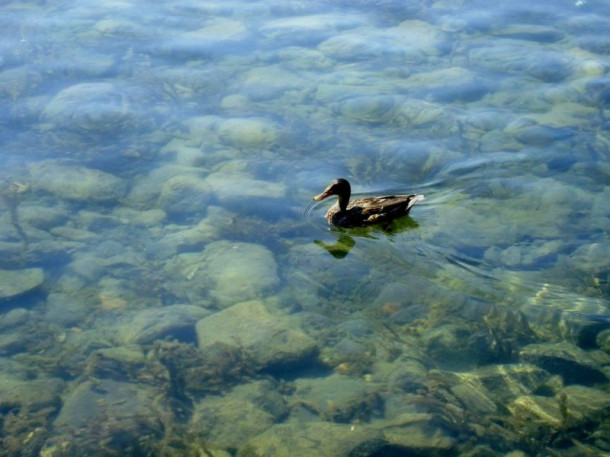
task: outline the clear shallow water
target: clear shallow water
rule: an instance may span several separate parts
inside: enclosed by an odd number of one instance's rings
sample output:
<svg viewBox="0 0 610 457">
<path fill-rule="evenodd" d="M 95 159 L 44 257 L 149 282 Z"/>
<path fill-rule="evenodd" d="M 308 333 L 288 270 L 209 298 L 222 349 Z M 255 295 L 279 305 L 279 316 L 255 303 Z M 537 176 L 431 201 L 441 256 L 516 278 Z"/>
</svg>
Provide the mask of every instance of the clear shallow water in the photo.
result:
<svg viewBox="0 0 610 457">
<path fill-rule="evenodd" d="M 2 222 L 0 227 L 2 319 L 1 368 L 8 394 L 1 399 L 3 452 L 8 455 L 78 455 L 75 446 L 96 455 L 186 452 L 226 452 L 261 456 L 280 426 L 300 425 L 306 437 L 323 443 L 311 452 L 350 455 L 337 424 L 383 435 L 365 440 L 366 455 L 465 454 L 485 446 L 499 455 L 517 449 L 533 456 L 550 447 L 558 455 L 579 455 L 569 438 L 580 440 L 590 453 L 604 449 L 604 411 L 582 411 L 582 403 L 606 404 L 607 399 L 592 396 L 607 389 L 608 256 L 609 188 L 609 80 L 608 2 L 525 3 L 495 8 L 475 2 L 392 3 L 256 2 L 107 2 L 90 6 L 81 2 L 7 3 L 0 9 L 3 34 L 0 68 L 0 122 Z M 390 230 L 342 231 L 328 228 L 323 216 L 330 202 L 313 205 L 310 200 L 338 175 L 349 178 L 358 194 L 424 193 L 427 199 Z M 522 380 L 512 395 L 487 385 L 481 370 L 511 371 L 517 367 L 544 371 L 536 382 Z M 539 417 L 533 404 L 557 411 L 556 422 Z M 441 437 L 435 446 L 414 439 L 426 431 Z M 280 334 L 289 350 L 283 355 L 269 334 Z M 34 400 L 27 394 L 43 385 L 45 394 Z M 584 393 L 565 388 L 599 386 Z M 576 432 L 587 421 L 590 434 Z M 298 434 L 286 432 L 296 447 Z"/>
</svg>

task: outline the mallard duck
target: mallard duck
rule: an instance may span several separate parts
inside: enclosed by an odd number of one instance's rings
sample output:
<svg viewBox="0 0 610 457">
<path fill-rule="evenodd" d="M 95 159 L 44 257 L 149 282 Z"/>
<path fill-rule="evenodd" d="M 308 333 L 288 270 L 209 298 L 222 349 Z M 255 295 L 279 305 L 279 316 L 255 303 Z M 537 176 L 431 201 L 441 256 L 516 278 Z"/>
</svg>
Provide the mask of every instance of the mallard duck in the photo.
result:
<svg viewBox="0 0 610 457">
<path fill-rule="evenodd" d="M 351 189 L 350 183 L 345 179 L 339 178 L 332 181 L 322 193 L 314 197 L 313 200 L 320 201 L 335 194 L 339 200 L 326 212 L 326 218 L 328 222 L 341 227 L 359 227 L 392 221 L 408 214 L 414 204 L 424 199 L 424 195 L 403 195 L 389 196 L 367 197 L 350 201 Z"/>
</svg>

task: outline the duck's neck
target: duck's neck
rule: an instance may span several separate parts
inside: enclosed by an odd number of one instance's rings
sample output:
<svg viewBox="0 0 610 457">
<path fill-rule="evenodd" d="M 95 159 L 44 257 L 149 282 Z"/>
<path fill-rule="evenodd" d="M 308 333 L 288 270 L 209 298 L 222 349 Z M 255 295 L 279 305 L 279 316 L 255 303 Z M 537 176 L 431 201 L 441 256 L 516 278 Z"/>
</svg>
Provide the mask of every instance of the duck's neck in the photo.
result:
<svg viewBox="0 0 610 457">
<path fill-rule="evenodd" d="M 344 193 L 346 194 L 342 194 L 338 195 L 338 204 L 340 212 L 342 213 L 346 211 L 349 201 L 350 197 L 350 193 Z"/>
</svg>

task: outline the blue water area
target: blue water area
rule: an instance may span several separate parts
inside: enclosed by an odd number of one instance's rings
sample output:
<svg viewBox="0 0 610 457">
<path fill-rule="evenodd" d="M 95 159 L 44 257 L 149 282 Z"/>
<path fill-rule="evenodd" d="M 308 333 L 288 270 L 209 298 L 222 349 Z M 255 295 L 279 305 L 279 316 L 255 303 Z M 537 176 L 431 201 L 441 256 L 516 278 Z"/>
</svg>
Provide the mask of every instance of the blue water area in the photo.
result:
<svg viewBox="0 0 610 457">
<path fill-rule="evenodd" d="M 523 1 L 494 5 L 476 0 L 390 1 L 99 1 L 6 1 L 0 5 L 0 349 L 0 456 L 330 456 L 337 457 L 602 455 L 609 452 L 610 300 L 610 42 L 607 0 Z M 311 200 L 338 176 L 351 181 L 352 197 L 423 194 L 407 216 L 365 227 L 346 228 L 329 225 L 324 216 L 336 199 Z"/>
</svg>

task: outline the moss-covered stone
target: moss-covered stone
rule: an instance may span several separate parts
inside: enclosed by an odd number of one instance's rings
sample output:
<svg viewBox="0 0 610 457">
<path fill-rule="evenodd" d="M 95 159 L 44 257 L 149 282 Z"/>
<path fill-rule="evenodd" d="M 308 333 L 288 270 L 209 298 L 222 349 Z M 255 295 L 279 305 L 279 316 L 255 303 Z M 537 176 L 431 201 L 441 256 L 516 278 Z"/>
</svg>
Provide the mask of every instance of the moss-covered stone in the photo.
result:
<svg viewBox="0 0 610 457">
<path fill-rule="evenodd" d="M 128 99 L 118 87 L 108 82 L 97 82 L 93 83 L 82 83 L 71 86 L 59 92 L 46 107 L 42 115 L 44 121 L 54 125 L 58 125 L 64 128 L 96 132 L 106 132 L 126 127 L 129 119 L 129 104 Z"/>
<path fill-rule="evenodd" d="M 110 379 L 116 381 L 124 381 L 137 382 L 141 377 L 146 378 L 146 359 L 144 353 L 136 346 L 119 346 L 115 347 L 100 349 L 91 354 L 88 359 L 86 371 L 88 375 L 101 379 Z"/>
<path fill-rule="evenodd" d="M 191 433 L 207 443 L 225 449 L 239 449 L 248 441 L 267 430 L 287 412 L 281 393 L 277 392 L 277 387 L 268 381 L 259 381 L 238 386 L 223 396 L 207 396 L 196 404 L 190 426 Z"/>
<path fill-rule="evenodd" d="M 167 213 L 176 215 L 195 214 L 204 212 L 211 200 L 212 196 L 212 192 L 210 187 L 205 180 L 194 174 L 185 174 L 172 177 L 163 183 L 158 202 L 159 206 Z"/>
<path fill-rule="evenodd" d="M 308 422 L 306 423 L 282 424 L 275 425 L 264 433 L 252 439 L 238 452 L 237 457 L 263 457 L 267 456 L 280 457 L 308 456 L 327 457 L 343 457 L 366 456 L 374 455 L 384 447 L 386 442 L 382 432 L 360 425 L 342 425 L 325 422 Z"/>
<path fill-rule="evenodd" d="M 355 421 L 366 421 L 383 410 L 383 405 L 379 391 L 381 386 L 366 381 L 336 374 L 327 377 L 319 378 L 306 378 L 296 380 L 295 385 L 296 389 L 291 399 L 294 404 L 305 407 L 316 413 L 321 419 L 335 422 L 348 423 Z"/>
<path fill-rule="evenodd" d="M 98 380 L 94 379 L 80 383 L 66 398 L 59 414 L 54 422 L 54 436 L 47 441 L 45 455 L 75 455 L 84 453 L 91 456 L 106 456 L 124 452 L 127 446 L 134 453 L 141 453 L 150 448 L 152 443 L 160 438 L 163 432 L 162 419 L 169 417 L 167 407 L 159 398 L 160 392 L 153 387 L 116 381 L 109 379 Z M 62 449 L 66 454 L 58 453 Z"/>
<path fill-rule="evenodd" d="M 122 324 L 118 326 L 117 340 L 130 344 L 151 344 L 155 341 L 168 338 L 186 342 L 193 342 L 195 338 L 195 323 L 210 313 L 206 310 L 198 306 L 190 305 L 172 305 L 164 307 L 141 310 L 123 317 Z"/>
<path fill-rule="evenodd" d="M 411 453 L 415 455 L 442 455 L 451 451 L 456 446 L 456 441 L 451 430 L 444 426 L 443 422 L 436 414 L 422 413 L 405 413 L 385 421 L 379 422 L 376 427 L 382 429 L 389 444 L 407 454 Z"/>
<path fill-rule="evenodd" d="M 526 346 L 520 351 L 519 356 L 522 361 L 532 363 L 554 374 L 558 374 L 562 376 L 566 384 L 579 384 L 590 385 L 602 382 L 607 382 L 608 380 L 598 360 L 582 349 L 573 344 L 566 342 L 561 343 L 551 344 L 546 343 L 538 344 L 531 344 Z"/>
<path fill-rule="evenodd" d="M 260 370 L 294 365 L 305 361 L 315 355 L 318 349 L 315 341 L 303 332 L 288 317 L 272 315 L 261 301 L 251 301 L 237 304 L 201 320 L 197 323 L 196 328 L 200 350 L 205 352 L 208 347 L 219 343 L 238 348 L 249 358 L 252 364 Z"/>
<path fill-rule="evenodd" d="M 0 390 L 0 407 L 4 412 L 16 408 L 29 408 L 33 410 L 51 406 L 56 406 L 60 404 L 60 395 L 65 386 L 64 382 L 58 379 L 42 377 L 37 379 L 29 380 L 23 377 L 11 376 L 3 373 L 0 377 L 0 382 L 2 386 Z"/>
<path fill-rule="evenodd" d="M 201 253 L 187 253 L 179 255 L 166 265 L 166 270 L 172 281 L 167 287 L 178 296 L 183 297 L 194 303 L 198 303 L 207 298 L 212 299 L 219 307 L 224 308 L 245 300 L 260 298 L 273 292 L 279 281 L 277 274 L 277 267 L 273 254 L 262 245 L 252 243 L 223 241 L 210 242 Z"/>
<path fill-rule="evenodd" d="M 64 165 L 52 162 L 34 162 L 29 167 L 31 175 L 33 189 L 45 191 L 58 197 L 71 200 L 97 202 L 114 201 L 125 196 L 127 192 L 127 185 L 125 181 L 113 175 L 102 171 L 81 166 Z"/>
<path fill-rule="evenodd" d="M 40 268 L 27 268 L 29 269 L 15 270 L 0 270 L 0 299 L 12 298 L 33 290 L 41 286 L 45 278 L 44 271 Z"/>
<path fill-rule="evenodd" d="M 270 121 L 265 119 L 249 118 L 231 118 L 220 123 L 217 129 L 218 135 L 222 141 L 232 146 L 240 148 L 254 148 L 269 147 L 274 144 L 278 136 L 277 127 Z"/>
</svg>

